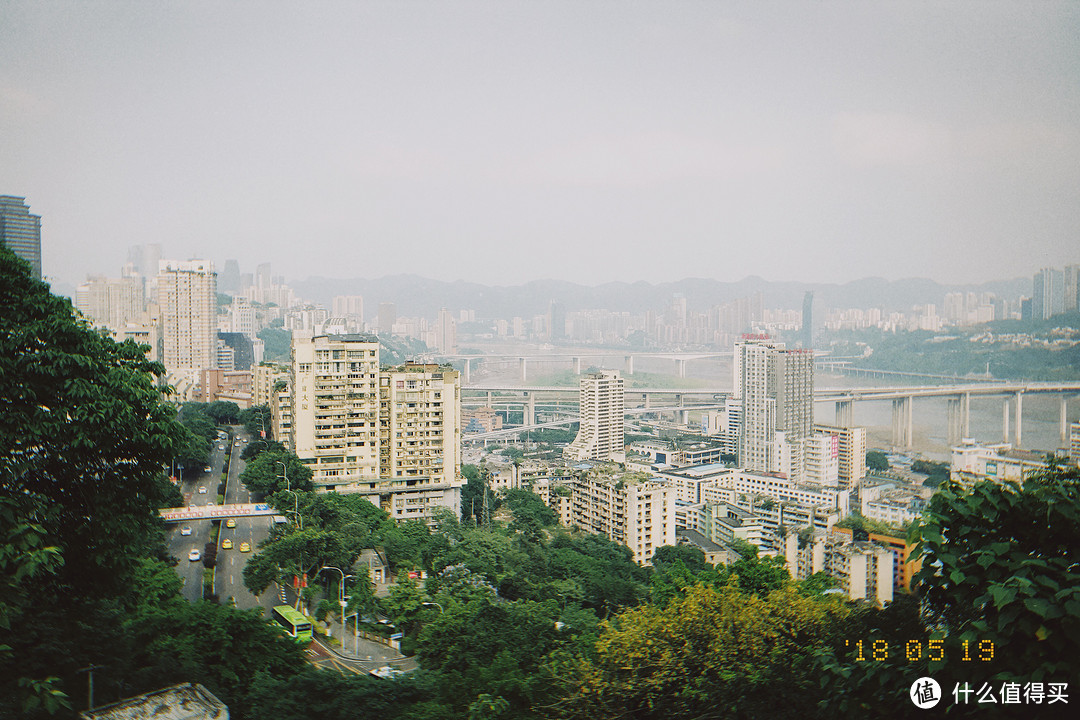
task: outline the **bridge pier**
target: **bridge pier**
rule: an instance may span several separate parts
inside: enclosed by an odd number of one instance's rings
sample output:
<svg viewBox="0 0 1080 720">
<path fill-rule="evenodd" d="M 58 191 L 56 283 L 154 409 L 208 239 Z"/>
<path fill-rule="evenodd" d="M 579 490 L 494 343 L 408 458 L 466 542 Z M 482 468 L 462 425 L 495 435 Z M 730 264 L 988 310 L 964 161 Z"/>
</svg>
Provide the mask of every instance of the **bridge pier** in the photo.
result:
<svg viewBox="0 0 1080 720">
<path fill-rule="evenodd" d="M 572 357 L 573 371 L 575 375 L 582 375 L 582 363 L 580 357 Z"/>
<path fill-rule="evenodd" d="M 1060 441 L 1062 445 L 1067 447 L 1069 441 L 1067 413 L 1067 395 L 1063 394 L 1060 397 Z"/>
<path fill-rule="evenodd" d="M 650 395 L 647 393 L 642 393 L 643 403 L 643 407 L 647 409 L 651 407 L 650 402 Z"/>
<path fill-rule="evenodd" d="M 634 375 L 634 355 L 628 355 L 625 359 L 625 366 L 627 375 Z"/>
<path fill-rule="evenodd" d="M 1006 397 L 1003 402 L 1002 431 L 1002 441 L 1008 443 L 1010 436 L 1009 418 L 1010 402 L 1008 397 Z"/>
<path fill-rule="evenodd" d="M 1015 393 L 1015 445 L 1018 449 L 1022 447 L 1022 400 L 1023 394 L 1021 390 Z"/>
<path fill-rule="evenodd" d="M 689 424 L 689 410 L 682 410 L 678 412 L 679 420 L 679 425 L 685 426 Z"/>
<path fill-rule="evenodd" d="M 527 357 L 519 357 L 520 379 L 523 383 L 527 381 Z"/>
<path fill-rule="evenodd" d="M 962 425 L 961 429 L 962 433 L 962 437 L 966 438 L 971 436 L 970 427 L 970 403 L 971 397 L 970 393 L 966 393 L 963 395 L 962 406 L 962 412 L 961 419 Z"/>
<path fill-rule="evenodd" d="M 962 400 L 959 396 L 947 399 L 947 443 L 951 446 L 958 445 L 963 436 L 962 429 L 962 411 L 961 406 Z"/>
<path fill-rule="evenodd" d="M 470 358 L 464 358 L 463 377 L 463 382 L 466 386 L 471 383 L 471 362 Z"/>
<path fill-rule="evenodd" d="M 947 442 L 951 445 L 959 444 L 962 439 L 970 436 L 970 393 L 964 393 L 948 399 L 947 411 Z"/>
<path fill-rule="evenodd" d="M 897 447 L 909 448 L 913 447 L 913 398 L 909 397 L 899 398 L 892 401 L 893 411 L 892 444 Z"/>
<path fill-rule="evenodd" d="M 526 414 L 524 424 L 528 426 L 535 425 L 536 423 L 536 412 L 535 393 L 531 392 L 527 392 L 526 395 L 527 399 Z"/>
<path fill-rule="evenodd" d="M 679 378 L 686 378 L 686 365 L 687 361 L 683 358 L 675 358 L 676 373 Z"/>
<path fill-rule="evenodd" d="M 841 400 L 835 402 L 836 412 L 836 422 L 837 426 L 847 428 L 853 426 L 853 402 L 850 400 Z"/>
</svg>

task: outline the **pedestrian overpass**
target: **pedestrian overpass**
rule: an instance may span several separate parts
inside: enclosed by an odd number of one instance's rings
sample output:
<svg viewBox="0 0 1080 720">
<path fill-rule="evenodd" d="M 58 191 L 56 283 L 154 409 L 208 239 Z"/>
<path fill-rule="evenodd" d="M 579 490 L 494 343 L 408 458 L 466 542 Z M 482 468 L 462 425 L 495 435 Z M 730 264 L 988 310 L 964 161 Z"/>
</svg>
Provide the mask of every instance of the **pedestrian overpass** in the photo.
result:
<svg viewBox="0 0 1080 720">
<path fill-rule="evenodd" d="M 164 508 L 159 510 L 159 514 L 165 522 L 177 522 L 206 519 L 219 519 L 277 515 L 281 513 L 267 503 L 247 503 L 245 504 L 232 504 L 199 506 L 195 505 L 175 508 Z"/>
</svg>

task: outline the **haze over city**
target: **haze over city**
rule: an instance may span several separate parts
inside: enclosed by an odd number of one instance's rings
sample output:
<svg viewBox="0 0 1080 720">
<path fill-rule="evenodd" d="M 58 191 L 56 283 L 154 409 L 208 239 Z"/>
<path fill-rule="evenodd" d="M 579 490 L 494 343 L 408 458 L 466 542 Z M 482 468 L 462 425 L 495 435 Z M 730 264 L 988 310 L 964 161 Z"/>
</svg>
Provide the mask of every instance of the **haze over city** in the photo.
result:
<svg viewBox="0 0 1080 720">
<path fill-rule="evenodd" d="M 75 286 L 89 273 L 116 273 L 132 245 L 160 242 L 167 257 L 238 258 L 245 269 L 267 260 L 292 281 L 312 276 L 372 278 L 399 273 L 509 285 L 547 277 L 594 284 L 615 280 L 661 282 L 693 277 L 841 282 L 867 276 L 924 277 L 951 284 L 1011 278 L 1072 262 L 1080 216 L 1080 7 L 1073 3 L 469 3 L 256 3 L 54 4 L 6 2 L 0 13 L 0 193 L 21 195 L 41 217 L 44 274 L 51 280 Z"/>
</svg>

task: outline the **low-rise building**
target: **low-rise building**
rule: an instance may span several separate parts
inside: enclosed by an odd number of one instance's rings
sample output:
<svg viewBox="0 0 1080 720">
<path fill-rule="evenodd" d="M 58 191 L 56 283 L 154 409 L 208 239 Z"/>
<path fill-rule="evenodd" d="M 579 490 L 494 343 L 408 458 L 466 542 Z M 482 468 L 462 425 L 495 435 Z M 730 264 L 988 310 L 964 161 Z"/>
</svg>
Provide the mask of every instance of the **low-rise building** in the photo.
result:
<svg viewBox="0 0 1080 720">
<path fill-rule="evenodd" d="M 951 459 L 951 478 L 965 485 L 969 485 L 985 480 L 1022 482 L 1025 477 L 1033 472 L 1046 468 L 1046 456 L 1040 453 L 1013 449 L 1010 443 L 981 444 L 973 440 L 966 440 L 960 445 L 952 448 Z"/>
<path fill-rule="evenodd" d="M 150 717 L 156 720 L 229 720 L 229 710 L 227 706 L 202 685 L 197 683 L 185 683 L 142 694 L 80 712 L 78 717 L 82 720 L 143 720 Z"/>
<path fill-rule="evenodd" d="M 737 539 L 750 543 L 759 549 L 767 547 L 765 540 L 765 527 L 763 518 L 747 509 L 727 502 L 704 506 L 703 519 L 701 533 L 716 543 L 732 546 Z"/>
</svg>

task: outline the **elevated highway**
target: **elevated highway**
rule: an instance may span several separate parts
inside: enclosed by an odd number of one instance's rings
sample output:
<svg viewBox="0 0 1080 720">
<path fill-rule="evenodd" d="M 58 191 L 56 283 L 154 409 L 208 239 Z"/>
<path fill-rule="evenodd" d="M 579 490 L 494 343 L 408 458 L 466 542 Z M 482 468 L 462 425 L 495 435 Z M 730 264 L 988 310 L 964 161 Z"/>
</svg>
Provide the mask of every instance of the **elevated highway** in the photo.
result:
<svg viewBox="0 0 1080 720">
<path fill-rule="evenodd" d="M 947 434 L 950 444 L 970 435 L 970 402 L 972 397 L 999 397 L 1003 398 L 1002 421 L 1002 439 L 1023 448 L 1023 400 L 1025 395 L 1057 395 L 1059 399 L 1059 429 L 1062 443 L 1068 439 L 1067 400 L 1080 394 L 1080 382 L 997 381 L 930 385 L 851 388 L 817 388 L 814 393 L 815 403 L 835 402 L 835 425 L 846 426 L 853 424 L 853 404 L 857 402 L 891 402 L 893 406 L 892 439 L 894 446 L 908 448 L 913 445 L 913 417 L 915 400 L 922 398 L 948 398 Z M 463 405 L 475 405 L 521 407 L 528 426 L 534 426 L 539 395 L 560 407 L 574 404 L 579 391 L 577 387 L 551 386 L 465 385 L 463 389 Z M 626 388 L 625 396 L 626 411 L 657 412 L 673 410 L 684 413 L 693 409 L 709 409 L 723 406 L 715 402 L 731 395 L 731 388 Z M 674 404 L 657 402 L 668 397 Z"/>
</svg>

